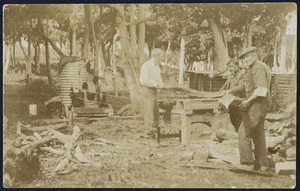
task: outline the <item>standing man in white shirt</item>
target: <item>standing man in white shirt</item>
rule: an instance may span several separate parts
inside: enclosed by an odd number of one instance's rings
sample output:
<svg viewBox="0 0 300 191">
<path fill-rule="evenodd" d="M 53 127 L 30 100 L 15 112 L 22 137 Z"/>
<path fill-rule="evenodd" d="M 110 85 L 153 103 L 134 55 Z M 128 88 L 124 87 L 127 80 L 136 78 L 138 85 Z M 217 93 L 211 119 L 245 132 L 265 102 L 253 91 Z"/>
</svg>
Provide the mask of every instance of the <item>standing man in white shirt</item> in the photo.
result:
<svg viewBox="0 0 300 191">
<path fill-rule="evenodd" d="M 147 134 L 149 137 L 154 138 L 157 130 L 159 119 L 159 112 L 157 100 L 157 89 L 164 89 L 164 84 L 162 80 L 159 63 L 164 59 L 164 50 L 157 48 L 152 50 L 150 59 L 142 65 L 139 79 L 142 86 L 141 91 L 143 101 L 144 119 L 144 125 L 147 130 Z"/>
</svg>

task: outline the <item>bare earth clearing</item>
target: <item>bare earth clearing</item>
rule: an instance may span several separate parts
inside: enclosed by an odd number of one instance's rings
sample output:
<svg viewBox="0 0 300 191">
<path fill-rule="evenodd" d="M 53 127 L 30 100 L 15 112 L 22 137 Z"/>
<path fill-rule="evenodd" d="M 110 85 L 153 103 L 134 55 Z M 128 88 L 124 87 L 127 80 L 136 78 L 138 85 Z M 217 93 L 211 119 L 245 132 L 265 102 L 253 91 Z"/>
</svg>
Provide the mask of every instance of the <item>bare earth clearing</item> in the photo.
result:
<svg viewBox="0 0 300 191">
<path fill-rule="evenodd" d="M 14 187 L 21 188 L 63 188 L 67 187 L 74 188 L 95 188 L 99 187 L 106 188 L 291 188 L 295 186 L 295 181 L 288 176 L 284 176 L 280 175 L 272 177 L 229 171 L 227 164 L 221 161 L 210 158 L 207 159 L 209 145 L 218 143 L 210 141 L 210 128 L 202 124 L 194 124 L 191 144 L 188 146 L 181 145 L 178 138 L 168 139 L 164 139 L 159 147 L 154 140 L 146 139 L 141 137 L 145 131 L 141 119 L 119 119 L 107 118 L 99 120 L 78 122 L 74 124 L 81 128 L 82 134 L 77 142 L 85 156 L 91 160 L 100 163 L 101 166 L 86 165 L 82 164 L 76 169 L 70 173 L 63 175 L 52 174 L 48 171 L 53 169 L 62 158 L 44 151 L 39 152 L 40 157 L 41 169 L 38 174 L 33 179 L 17 181 Z M 25 82 L 14 82 L 14 79 L 4 79 L 4 114 L 8 120 L 6 131 L 4 134 L 4 142 L 15 139 L 16 126 L 18 121 L 22 121 L 30 123 L 34 121 L 32 117 L 28 115 L 28 105 L 34 103 L 38 105 L 39 117 L 43 115 L 43 102 L 47 99 L 40 96 L 36 97 L 23 95 Z M 115 110 L 120 109 L 127 101 L 108 96 L 107 103 L 111 103 Z M 52 125 L 41 125 L 50 127 L 57 126 L 62 127 L 58 130 L 69 135 L 74 131 L 63 123 Z M 228 125 L 228 117 L 224 116 L 224 120 L 221 120 L 224 126 Z M 200 168 L 196 166 L 218 167 L 219 169 Z M 177 131 L 169 127 L 165 127 L 163 131 Z"/>
</svg>

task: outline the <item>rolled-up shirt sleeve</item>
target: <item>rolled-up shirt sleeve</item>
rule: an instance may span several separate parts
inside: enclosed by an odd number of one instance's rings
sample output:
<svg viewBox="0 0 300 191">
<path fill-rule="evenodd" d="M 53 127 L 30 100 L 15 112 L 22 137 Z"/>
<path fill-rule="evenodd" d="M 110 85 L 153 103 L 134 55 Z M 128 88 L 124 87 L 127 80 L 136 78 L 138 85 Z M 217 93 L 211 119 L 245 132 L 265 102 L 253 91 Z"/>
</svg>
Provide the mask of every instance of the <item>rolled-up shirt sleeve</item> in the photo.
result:
<svg viewBox="0 0 300 191">
<path fill-rule="evenodd" d="M 139 79 L 141 84 L 148 87 L 155 87 L 155 88 L 157 87 L 159 83 L 158 82 L 151 79 L 149 75 L 150 75 L 150 72 L 148 67 L 146 66 L 148 65 L 143 64 L 145 65 L 142 65 L 140 74 L 140 78 Z"/>
<path fill-rule="evenodd" d="M 255 71 L 254 80 L 255 89 L 254 94 L 261 97 L 265 97 L 267 95 L 268 87 L 267 77 L 265 71 L 261 68 L 260 68 Z"/>
</svg>

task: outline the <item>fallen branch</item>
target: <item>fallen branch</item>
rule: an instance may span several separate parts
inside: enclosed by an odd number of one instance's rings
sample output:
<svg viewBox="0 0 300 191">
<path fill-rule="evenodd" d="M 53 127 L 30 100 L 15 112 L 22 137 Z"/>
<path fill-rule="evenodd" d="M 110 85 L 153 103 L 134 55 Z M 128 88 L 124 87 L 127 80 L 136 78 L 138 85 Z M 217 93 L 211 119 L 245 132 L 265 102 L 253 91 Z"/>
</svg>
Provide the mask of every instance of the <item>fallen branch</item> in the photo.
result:
<svg viewBox="0 0 300 191">
<path fill-rule="evenodd" d="M 225 167 L 215 167 L 207 165 L 199 165 L 189 164 L 185 164 L 187 165 L 182 165 L 179 167 L 195 167 L 203 169 L 223 169 L 227 170 L 231 168 Z"/>
<path fill-rule="evenodd" d="M 67 142 L 69 140 L 70 136 L 68 135 L 64 135 L 66 134 L 60 133 L 60 132 L 50 128 L 47 128 L 49 132 L 51 132 L 57 139 L 63 143 Z"/>
<path fill-rule="evenodd" d="M 63 155 L 64 153 L 64 151 L 55 149 L 51 147 L 41 147 L 40 149 L 43 151 L 47 151 L 54 154 L 59 155 Z"/>
</svg>

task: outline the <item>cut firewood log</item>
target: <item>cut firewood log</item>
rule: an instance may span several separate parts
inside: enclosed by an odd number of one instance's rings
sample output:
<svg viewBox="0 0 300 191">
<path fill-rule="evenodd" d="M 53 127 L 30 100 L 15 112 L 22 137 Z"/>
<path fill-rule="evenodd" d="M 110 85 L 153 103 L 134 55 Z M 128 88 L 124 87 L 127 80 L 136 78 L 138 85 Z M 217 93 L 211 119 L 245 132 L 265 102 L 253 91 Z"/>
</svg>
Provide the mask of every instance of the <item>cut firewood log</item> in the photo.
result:
<svg viewBox="0 0 300 191">
<path fill-rule="evenodd" d="M 59 155 L 63 155 L 64 153 L 64 151 L 55 149 L 51 147 L 41 147 L 40 149 L 43 151 L 47 151 L 54 154 Z"/>
<path fill-rule="evenodd" d="M 289 161 L 296 161 L 296 147 L 294 146 L 291 147 L 286 150 L 286 160 Z"/>
<path fill-rule="evenodd" d="M 48 132 L 49 130 L 57 139 L 63 143 L 65 143 L 68 139 L 69 141 L 69 137 L 71 136 L 67 135 L 64 135 L 66 134 L 60 133 L 60 132 L 50 128 L 48 128 Z"/>
<path fill-rule="evenodd" d="M 80 135 L 81 135 L 80 132 L 80 128 L 78 126 L 74 126 L 73 128 L 73 132 L 70 138 L 75 141 L 77 141 Z"/>
<path fill-rule="evenodd" d="M 38 139 L 42 139 L 41 135 L 40 135 L 36 132 L 33 133 L 36 138 Z"/>
<path fill-rule="evenodd" d="M 68 163 L 65 167 L 65 169 L 61 171 L 56 172 L 56 174 L 61 175 L 69 174 L 74 171 L 78 170 L 77 164 L 76 166 L 74 163 Z"/>
<path fill-rule="evenodd" d="M 9 174 L 5 173 L 3 176 L 3 186 L 6 187 L 12 187 L 13 185 L 13 180 L 10 176 Z"/>
<path fill-rule="evenodd" d="M 25 136 L 22 132 L 22 124 L 19 122 L 18 121 L 16 132 L 17 135 L 22 137 Z"/>
<path fill-rule="evenodd" d="M 266 144 L 267 148 L 270 147 L 274 147 L 280 143 L 284 141 L 285 138 L 283 134 L 282 136 L 274 137 L 269 137 L 271 136 L 266 137 Z"/>
<path fill-rule="evenodd" d="M 84 163 L 88 163 L 95 166 L 102 166 L 101 163 L 92 161 L 86 158 L 87 157 L 83 155 L 79 146 L 76 147 L 76 152 L 74 156 L 79 160 L 77 161 Z"/>
<path fill-rule="evenodd" d="M 65 166 L 69 163 L 69 159 L 67 158 L 63 158 L 65 159 L 61 160 L 53 171 L 53 172 L 57 172 L 64 169 Z"/>
<path fill-rule="evenodd" d="M 222 141 L 225 140 L 236 139 L 238 138 L 238 134 L 234 132 L 229 131 L 221 129 L 218 129 L 216 133 L 216 137 L 220 140 Z"/>
<path fill-rule="evenodd" d="M 66 135 L 62 133 L 60 133 L 60 132 L 50 128 L 47 129 L 56 136 L 58 140 L 62 142 L 63 143 L 65 143 L 71 140 L 77 141 L 76 140 L 79 138 L 80 134 L 80 128 L 78 126 L 74 126 L 73 129 L 73 134 L 71 135 Z"/>
<path fill-rule="evenodd" d="M 83 155 L 79 146 L 76 147 L 76 152 L 74 156 L 78 159 L 79 162 L 88 163 L 92 162 L 86 158 L 87 157 Z"/>
</svg>

